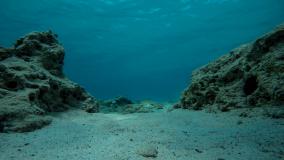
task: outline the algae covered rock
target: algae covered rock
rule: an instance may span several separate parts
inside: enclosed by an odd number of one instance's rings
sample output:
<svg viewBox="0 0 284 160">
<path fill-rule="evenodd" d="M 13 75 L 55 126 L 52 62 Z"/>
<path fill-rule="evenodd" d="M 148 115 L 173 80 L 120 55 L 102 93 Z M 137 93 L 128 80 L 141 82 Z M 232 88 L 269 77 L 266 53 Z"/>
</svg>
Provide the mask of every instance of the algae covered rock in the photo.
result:
<svg viewBox="0 0 284 160">
<path fill-rule="evenodd" d="M 199 69 L 195 70 L 192 74 L 192 81 L 190 86 L 183 93 L 180 104 L 184 108 L 196 109 L 196 110 L 214 106 L 223 111 L 226 111 L 232 108 L 237 108 L 263 106 L 284 106 L 284 25 L 281 25 L 273 31 L 258 39 L 252 43 L 244 45 L 232 51 L 228 54 L 221 57 L 217 60 Z"/>
<path fill-rule="evenodd" d="M 72 107 L 84 109 L 88 112 L 97 112 L 99 108 L 97 101 L 91 96 L 81 87 L 64 76 L 63 69 L 64 55 L 65 55 L 63 47 L 59 43 L 56 35 L 50 31 L 48 32 L 33 32 L 18 40 L 13 48 L 6 49 L 0 47 L 0 132 L 16 131 L 18 132 L 31 131 L 40 128 L 45 125 L 47 125 L 51 122 L 50 118 L 46 118 L 46 115 L 51 112 L 59 112 L 64 111 Z"/>
</svg>

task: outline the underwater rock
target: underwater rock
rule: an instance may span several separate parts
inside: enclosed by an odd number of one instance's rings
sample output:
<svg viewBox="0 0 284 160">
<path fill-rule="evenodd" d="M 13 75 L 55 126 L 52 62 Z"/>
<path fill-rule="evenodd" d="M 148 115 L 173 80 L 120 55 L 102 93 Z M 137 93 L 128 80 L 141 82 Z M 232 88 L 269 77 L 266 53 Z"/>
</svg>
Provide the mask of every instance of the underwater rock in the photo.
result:
<svg viewBox="0 0 284 160">
<path fill-rule="evenodd" d="M 88 112 L 98 112 L 99 107 L 97 101 L 92 97 L 81 87 L 64 76 L 63 69 L 63 62 L 65 53 L 63 48 L 59 43 L 56 35 L 50 31 L 48 32 L 33 32 L 18 40 L 13 48 L 6 49 L 4 48 L 0 48 L 0 123 L 0 131 L 5 132 L 14 131 L 19 132 L 32 131 L 50 123 L 51 119 L 46 119 L 44 116 L 51 112 L 59 112 L 64 111 L 72 107 L 84 109 Z"/>
<path fill-rule="evenodd" d="M 126 114 L 133 113 L 145 113 L 154 112 L 158 110 L 163 109 L 163 107 L 162 105 L 155 102 L 150 101 L 146 101 L 134 102 L 124 97 L 117 97 L 117 98 L 109 100 L 101 101 L 100 104 L 100 111 L 104 113 L 108 113 L 115 112 Z"/>
<path fill-rule="evenodd" d="M 164 109 L 164 106 L 158 103 L 151 101 L 140 101 L 142 102 L 138 102 L 127 106 L 129 107 L 125 108 L 124 113 L 147 113 L 154 112 Z"/>
<path fill-rule="evenodd" d="M 120 97 L 116 97 L 115 99 L 109 101 L 112 105 L 116 105 L 121 106 L 131 104 L 133 104 L 133 102 L 127 98 L 126 97 L 118 96 Z"/>
<path fill-rule="evenodd" d="M 158 152 L 157 148 L 151 145 L 146 145 L 141 147 L 137 150 L 137 154 L 138 154 L 144 157 L 149 158 L 156 158 L 158 156 Z"/>
<path fill-rule="evenodd" d="M 23 119 L 19 119 L 7 122 L 6 125 L 7 126 L 9 126 L 5 128 L 4 126 L 3 131 L 8 132 L 20 132 L 20 133 L 24 132 L 28 132 L 33 131 L 37 129 L 40 129 L 47 125 L 48 125 L 52 122 L 52 118 L 51 117 L 35 115 L 29 115 Z"/>
<path fill-rule="evenodd" d="M 11 50 L 10 49 L 0 48 L 0 61 L 5 59 L 11 56 L 12 56 Z"/>
<path fill-rule="evenodd" d="M 216 108 L 223 111 L 227 111 L 234 108 L 241 108 L 261 106 L 284 106 L 284 25 L 281 25 L 273 31 L 252 43 L 244 45 L 232 51 L 228 54 L 209 64 L 192 72 L 192 81 L 190 86 L 183 93 L 180 103 L 182 107 L 197 110 L 210 107 Z"/>
</svg>

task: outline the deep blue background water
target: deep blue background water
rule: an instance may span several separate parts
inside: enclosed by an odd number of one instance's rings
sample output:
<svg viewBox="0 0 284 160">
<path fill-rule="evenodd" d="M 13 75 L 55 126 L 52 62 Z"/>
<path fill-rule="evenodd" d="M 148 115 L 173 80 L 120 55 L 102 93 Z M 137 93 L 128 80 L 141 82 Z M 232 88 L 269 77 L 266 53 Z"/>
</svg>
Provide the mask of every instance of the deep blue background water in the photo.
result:
<svg viewBox="0 0 284 160">
<path fill-rule="evenodd" d="M 59 34 L 60 39 L 66 50 L 65 73 L 73 80 L 79 83 L 95 96 L 99 98 L 110 98 L 115 96 L 122 95 L 137 99 L 172 100 L 177 99 L 182 91 L 190 81 L 190 76 L 192 70 L 213 60 L 241 44 L 255 39 L 284 21 L 284 0 L 0 0 L 0 45 L 9 46 L 19 37 L 31 31 L 44 31 L 50 29 Z"/>
</svg>

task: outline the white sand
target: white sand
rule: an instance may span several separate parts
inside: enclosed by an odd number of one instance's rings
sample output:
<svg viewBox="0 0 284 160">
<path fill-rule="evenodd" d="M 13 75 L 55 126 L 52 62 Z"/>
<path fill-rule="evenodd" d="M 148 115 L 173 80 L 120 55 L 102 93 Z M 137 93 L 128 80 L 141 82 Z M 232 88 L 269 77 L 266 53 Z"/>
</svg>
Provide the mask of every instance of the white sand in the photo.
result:
<svg viewBox="0 0 284 160">
<path fill-rule="evenodd" d="M 51 125 L 43 129 L 31 133 L 19 134 L 0 134 L 0 160 L 103 160 L 142 160 L 146 159 L 169 160 L 220 160 L 224 159 L 229 160 L 269 160 L 284 159 L 284 121 L 260 117 L 256 118 L 241 118 L 235 114 L 231 113 L 211 114 L 203 112 L 198 112 L 183 110 L 178 110 L 171 112 L 166 112 L 122 115 L 120 114 L 89 114 L 79 111 L 71 111 L 57 116 Z M 157 158 L 145 158 L 137 154 L 137 150 L 148 145 L 156 147 L 158 151 Z M 237 124 L 241 120 L 243 124 Z"/>
</svg>

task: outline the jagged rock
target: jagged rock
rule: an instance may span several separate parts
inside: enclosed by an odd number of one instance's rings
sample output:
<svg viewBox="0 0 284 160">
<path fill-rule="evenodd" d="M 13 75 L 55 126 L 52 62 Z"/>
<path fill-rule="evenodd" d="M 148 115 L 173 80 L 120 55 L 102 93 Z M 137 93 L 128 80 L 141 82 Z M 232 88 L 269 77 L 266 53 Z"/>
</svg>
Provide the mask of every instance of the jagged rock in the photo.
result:
<svg viewBox="0 0 284 160">
<path fill-rule="evenodd" d="M 72 107 L 85 109 L 88 112 L 97 112 L 99 108 L 97 101 L 92 97 L 81 87 L 64 76 L 63 71 L 64 49 L 58 42 L 56 35 L 50 31 L 48 32 L 33 32 L 18 40 L 13 48 L 8 49 L 0 48 L 0 122 L 0 131 L 4 132 L 13 131 L 19 132 L 30 131 L 37 129 L 49 124 L 50 120 L 43 118 L 47 114 L 50 112 L 57 112 L 64 111 Z"/>
<path fill-rule="evenodd" d="M 54 34 L 50 31 L 46 32 L 33 32 L 18 40 L 15 45 L 15 55 L 25 60 L 26 61 L 31 61 L 41 65 L 43 67 L 47 70 L 52 74 L 58 76 L 63 76 L 63 64 L 65 52 L 64 54 L 64 48 L 58 43 L 57 39 L 57 35 Z"/>
<path fill-rule="evenodd" d="M 273 31 L 252 43 L 244 45 L 232 51 L 228 54 L 223 56 L 216 61 L 198 69 L 193 72 L 191 85 L 187 88 L 183 94 L 180 102 L 182 107 L 199 110 L 208 107 L 216 107 L 223 111 L 229 110 L 233 108 L 251 107 L 258 106 L 284 106 L 284 25 L 281 25 Z"/>
</svg>

